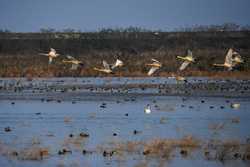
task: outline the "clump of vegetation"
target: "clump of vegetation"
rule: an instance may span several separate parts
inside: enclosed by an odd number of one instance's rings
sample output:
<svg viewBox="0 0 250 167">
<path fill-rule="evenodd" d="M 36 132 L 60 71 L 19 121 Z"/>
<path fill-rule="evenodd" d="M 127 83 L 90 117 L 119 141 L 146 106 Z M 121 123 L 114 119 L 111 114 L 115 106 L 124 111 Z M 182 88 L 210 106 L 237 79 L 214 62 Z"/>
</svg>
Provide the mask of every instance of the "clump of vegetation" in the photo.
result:
<svg viewBox="0 0 250 167">
<path fill-rule="evenodd" d="M 41 160 L 49 156 L 49 149 L 48 147 L 44 147 L 38 146 L 36 144 L 29 147 L 24 148 L 20 149 L 16 149 L 9 146 L 3 143 L 0 143 L 0 155 L 1 155 L 9 157 L 16 158 L 20 160 Z"/>
<path fill-rule="evenodd" d="M 43 158 L 48 156 L 49 154 L 49 150 L 48 148 L 36 147 L 30 147 L 32 148 L 27 148 L 22 150 L 17 153 L 18 157 L 18 159 L 23 160 L 42 160 Z"/>
<path fill-rule="evenodd" d="M 196 139 L 195 140 L 192 136 L 188 136 L 181 139 L 156 139 L 148 142 L 144 145 L 144 149 L 143 154 L 146 155 L 153 155 L 162 157 L 168 159 L 170 158 L 172 153 L 178 148 L 179 149 L 181 149 L 180 153 L 182 154 L 186 154 L 188 153 L 187 150 L 194 149 L 200 147 L 200 141 Z"/>
</svg>

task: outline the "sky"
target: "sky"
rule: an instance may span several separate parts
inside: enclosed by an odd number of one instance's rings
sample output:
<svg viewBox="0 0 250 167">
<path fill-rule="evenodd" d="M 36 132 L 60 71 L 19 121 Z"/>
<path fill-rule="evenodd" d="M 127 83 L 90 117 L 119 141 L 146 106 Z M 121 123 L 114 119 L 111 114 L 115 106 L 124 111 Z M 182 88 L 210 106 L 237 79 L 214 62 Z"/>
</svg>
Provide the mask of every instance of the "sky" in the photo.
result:
<svg viewBox="0 0 250 167">
<path fill-rule="evenodd" d="M 200 25 L 221 24 L 229 22 L 233 22 L 242 25 L 250 25 L 250 0 L 0 0 L 0 29 L 6 29 L 17 32 L 33 32 L 38 31 L 42 28 L 53 28 L 59 30 L 71 28 L 83 31 L 94 31 L 103 28 L 111 28 L 135 26 L 153 30 L 161 29 L 162 30 L 172 30 L 176 28 L 185 27 L 195 25 Z"/>
</svg>

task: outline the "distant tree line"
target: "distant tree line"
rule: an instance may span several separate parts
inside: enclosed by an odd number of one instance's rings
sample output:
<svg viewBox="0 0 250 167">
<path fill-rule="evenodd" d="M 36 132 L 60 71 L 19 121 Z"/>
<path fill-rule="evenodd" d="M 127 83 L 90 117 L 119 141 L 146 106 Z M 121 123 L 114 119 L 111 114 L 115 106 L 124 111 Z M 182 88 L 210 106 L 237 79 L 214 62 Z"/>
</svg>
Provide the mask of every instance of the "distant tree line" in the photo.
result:
<svg viewBox="0 0 250 167">
<path fill-rule="evenodd" d="M 225 23 L 223 24 L 201 25 L 195 25 L 188 27 L 188 26 L 176 28 L 174 30 L 170 31 L 162 30 L 152 30 L 140 27 L 132 26 L 124 28 L 120 27 L 112 28 L 102 28 L 96 31 L 93 31 L 91 32 L 103 34 L 112 33 L 130 33 L 149 32 L 173 32 L 171 31 L 177 32 L 212 32 L 231 31 L 250 31 L 250 25 L 241 25 L 234 23 Z M 40 33 L 80 33 L 85 32 L 78 29 L 71 28 L 67 28 L 60 30 L 56 30 L 58 29 L 47 27 L 49 28 L 42 28 L 40 29 Z M 0 33 L 11 33 L 11 31 L 7 29 L 0 29 Z"/>
<path fill-rule="evenodd" d="M 241 26 L 235 23 L 223 23 L 225 24 L 218 25 L 214 24 L 216 25 L 196 25 L 189 27 L 183 27 L 175 29 L 175 31 L 186 32 L 209 32 L 232 31 L 250 31 L 250 25 L 247 25 Z"/>
</svg>

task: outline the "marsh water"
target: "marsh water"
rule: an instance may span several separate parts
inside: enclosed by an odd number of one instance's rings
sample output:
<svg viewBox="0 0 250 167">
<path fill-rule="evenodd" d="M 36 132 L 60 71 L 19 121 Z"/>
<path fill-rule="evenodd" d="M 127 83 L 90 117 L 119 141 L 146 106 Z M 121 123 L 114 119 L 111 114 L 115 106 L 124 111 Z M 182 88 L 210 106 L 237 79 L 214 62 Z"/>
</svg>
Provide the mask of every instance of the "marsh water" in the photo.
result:
<svg viewBox="0 0 250 167">
<path fill-rule="evenodd" d="M 140 152 L 136 153 L 127 151 L 122 154 L 115 154 L 112 156 L 103 156 L 103 148 L 109 146 L 113 143 L 130 142 L 145 142 L 156 139 L 179 139 L 189 135 L 203 141 L 214 140 L 234 140 L 244 143 L 250 138 L 249 124 L 250 126 L 250 98 L 247 96 L 242 97 L 204 96 L 176 96 L 144 94 L 140 92 L 140 96 L 133 93 L 121 94 L 117 95 L 107 93 L 101 96 L 86 94 L 84 98 L 77 100 L 74 98 L 65 98 L 65 100 L 50 100 L 35 98 L 22 99 L 8 98 L 4 99 L 5 94 L 11 94 L 10 90 L 1 92 L 0 109 L 0 143 L 10 149 L 21 150 L 35 146 L 47 148 L 49 153 L 43 158 L 38 160 L 22 159 L 12 156 L 7 153 L 0 155 L 0 166 L 92 166 L 191 166 L 248 166 L 250 162 L 239 159 L 231 159 L 222 162 L 217 160 L 207 160 L 202 156 L 193 151 L 187 157 L 183 157 L 178 154 L 166 160 L 156 157 L 147 157 Z M 59 156 L 58 151 L 65 147 L 71 152 Z M 147 114 L 143 111 L 147 105 L 151 105 L 151 113 Z M 99 84 L 103 84 L 108 81 L 99 79 L 94 83 Z M 119 80 L 115 79 L 111 82 L 134 82 L 136 81 Z M 156 82 L 151 78 L 139 81 L 142 82 Z M 90 136 L 78 139 L 81 132 Z M 230 106 L 236 103 L 241 105 L 237 109 Z M 83 154 L 83 150 L 88 150 L 92 152 Z M 11 131 L 5 131 L 7 126 Z M 27 91 L 32 88 L 26 88 Z M 171 80 L 168 82 L 175 82 Z"/>
</svg>

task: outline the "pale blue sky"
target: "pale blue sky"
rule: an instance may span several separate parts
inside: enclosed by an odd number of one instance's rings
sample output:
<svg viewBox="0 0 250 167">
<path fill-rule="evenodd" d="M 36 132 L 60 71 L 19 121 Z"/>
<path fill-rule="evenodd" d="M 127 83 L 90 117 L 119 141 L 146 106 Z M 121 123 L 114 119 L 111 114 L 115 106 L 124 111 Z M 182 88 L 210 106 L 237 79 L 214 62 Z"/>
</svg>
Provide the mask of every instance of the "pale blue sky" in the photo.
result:
<svg viewBox="0 0 250 167">
<path fill-rule="evenodd" d="M 39 31 L 40 29 L 49 27 L 61 30 L 67 28 L 81 29 L 83 31 L 96 30 L 103 27 L 108 28 L 135 26 L 151 29 L 171 30 L 174 28 L 199 24 L 199 25 L 220 24 L 227 22 L 232 22 L 243 25 L 250 24 L 250 0 L 0 0 L 0 29 L 8 29 L 12 31 L 24 32 L 31 31 Z"/>
</svg>

